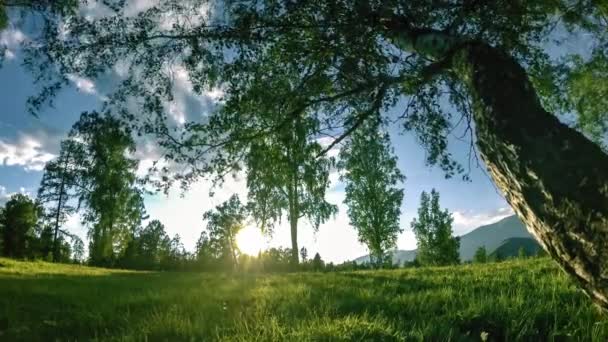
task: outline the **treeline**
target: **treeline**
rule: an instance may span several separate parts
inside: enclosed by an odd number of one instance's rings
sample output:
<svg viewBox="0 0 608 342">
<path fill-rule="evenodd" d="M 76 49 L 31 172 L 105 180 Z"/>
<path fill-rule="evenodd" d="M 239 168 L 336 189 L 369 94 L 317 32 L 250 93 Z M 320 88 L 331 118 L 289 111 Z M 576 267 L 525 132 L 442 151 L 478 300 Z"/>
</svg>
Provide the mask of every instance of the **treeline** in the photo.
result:
<svg viewBox="0 0 608 342">
<path fill-rule="evenodd" d="M 57 262 L 84 262 L 96 266 L 154 270 L 225 270 L 256 271 L 327 270 L 374 268 L 394 268 L 390 251 L 395 248 L 398 235 L 402 230 L 399 221 L 403 192 L 398 186 L 405 178 L 399 170 L 387 133 L 380 122 L 370 122 L 346 141 L 335 164 L 329 159 L 326 164 L 305 166 L 304 171 L 297 168 L 299 160 L 289 160 L 290 168 L 269 169 L 279 161 L 270 159 L 264 150 L 250 157 L 264 164 L 248 170 L 248 202 L 244 203 L 235 195 L 202 216 L 206 225 L 193 252 L 186 251 L 178 235 L 169 237 L 163 224 L 147 215 L 143 199 L 145 182 L 137 177 L 139 162 L 134 158 L 136 145 L 129 128 L 113 116 L 85 112 L 62 143 L 58 157 L 46 164 L 36 200 L 22 194 L 12 196 L 0 213 L 1 245 L 2 255 L 15 258 L 37 258 Z M 324 201 L 329 166 L 335 166 L 341 173 L 341 179 L 345 184 L 345 199 L 351 224 L 370 251 L 370 262 L 364 266 L 349 262 L 339 265 L 325 264 L 318 253 L 310 260 L 305 248 L 297 248 L 297 218 L 307 218 L 315 229 L 335 213 L 335 206 Z M 433 189 L 430 193 L 422 192 L 417 216 L 410 224 L 416 236 L 418 249 L 416 261 L 405 266 L 428 266 L 459 264 L 459 238 L 453 236 L 451 213 L 440 207 L 438 192 Z M 255 257 L 240 253 L 236 241 L 237 234 L 247 225 L 253 224 L 268 232 L 282 216 L 287 205 L 292 236 L 292 248 L 266 250 Z M 82 240 L 64 228 L 68 217 L 78 213 L 88 231 L 88 257 Z M 320 147 L 315 145 L 308 153 L 317 153 Z M 275 145 L 277 155 L 284 153 Z M 278 178 L 284 170 L 286 179 Z"/>
<path fill-rule="evenodd" d="M 84 244 L 78 236 L 62 231 L 61 235 L 55 236 L 53 227 L 45 223 L 43 207 L 28 196 L 23 194 L 15 194 L 5 203 L 4 207 L 0 207 L 0 255 L 12 258 L 42 259 L 60 262 L 80 262 L 84 256 Z"/>
</svg>

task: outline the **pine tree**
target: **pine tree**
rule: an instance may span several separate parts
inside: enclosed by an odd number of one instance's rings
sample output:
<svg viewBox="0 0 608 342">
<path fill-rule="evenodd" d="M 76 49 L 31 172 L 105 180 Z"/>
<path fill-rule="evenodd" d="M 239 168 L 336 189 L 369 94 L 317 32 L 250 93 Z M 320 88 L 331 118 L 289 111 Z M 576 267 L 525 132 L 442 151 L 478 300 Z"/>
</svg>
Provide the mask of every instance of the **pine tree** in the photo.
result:
<svg viewBox="0 0 608 342">
<path fill-rule="evenodd" d="M 43 175 L 38 192 L 38 201 L 45 206 L 45 220 L 52 231 L 51 248 L 53 261 L 59 261 L 60 241 L 64 232 L 60 229 L 70 215 L 76 212 L 76 208 L 71 203 L 84 190 L 78 186 L 84 171 L 83 164 L 85 159 L 83 145 L 71 139 L 62 142 L 59 157 L 56 159 L 48 162 L 45 166 Z"/>
</svg>

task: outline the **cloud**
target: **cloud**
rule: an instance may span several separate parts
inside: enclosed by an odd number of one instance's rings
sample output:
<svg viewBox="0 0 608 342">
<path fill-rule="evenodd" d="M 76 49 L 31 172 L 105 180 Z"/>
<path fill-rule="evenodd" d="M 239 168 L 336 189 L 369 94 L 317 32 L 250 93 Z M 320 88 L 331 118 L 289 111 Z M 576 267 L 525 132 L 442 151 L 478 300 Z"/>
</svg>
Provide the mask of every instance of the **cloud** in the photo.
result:
<svg viewBox="0 0 608 342">
<path fill-rule="evenodd" d="M 4 205 L 12 196 L 18 193 L 29 196 L 30 198 L 34 197 L 31 191 L 23 187 L 19 187 L 19 192 L 9 192 L 6 187 L 0 185 L 0 205 Z"/>
<path fill-rule="evenodd" d="M 71 74 L 66 77 L 74 84 L 74 85 L 78 90 L 84 93 L 89 94 L 97 94 L 95 83 L 91 80 L 90 79 Z"/>
<path fill-rule="evenodd" d="M 13 60 L 16 56 L 16 51 L 19 47 L 19 46 L 27 37 L 23 32 L 17 29 L 7 29 L 0 32 L 0 46 L 6 49 L 4 52 L 4 58 L 8 60 Z"/>
<path fill-rule="evenodd" d="M 41 171 L 47 162 L 53 159 L 55 155 L 45 150 L 42 141 L 33 136 L 22 134 L 17 141 L 13 143 L 0 139 L 0 165 L 11 166 L 22 166 L 27 171 Z"/>
<path fill-rule="evenodd" d="M 454 211 L 452 215 L 454 219 L 453 226 L 454 224 L 454 230 L 456 235 L 462 235 L 480 226 L 491 224 L 514 214 L 514 212 L 511 207 L 502 207 L 491 211 L 474 213 L 470 211 Z"/>
<path fill-rule="evenodd" d="M 7 191 L 6 187 L 0 185 L 0 204 L 4 204 L 9 199 L 12 194 L 7 192 Z"/>
</svg>

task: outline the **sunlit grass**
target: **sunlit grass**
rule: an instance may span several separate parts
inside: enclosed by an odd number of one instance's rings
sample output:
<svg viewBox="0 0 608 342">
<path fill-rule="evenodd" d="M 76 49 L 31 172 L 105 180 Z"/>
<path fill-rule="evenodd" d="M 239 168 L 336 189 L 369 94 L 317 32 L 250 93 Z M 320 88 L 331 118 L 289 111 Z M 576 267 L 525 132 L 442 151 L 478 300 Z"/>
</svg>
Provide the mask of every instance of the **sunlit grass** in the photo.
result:
<svg viewBox="0 0 608 342">
<path fill-rule="evenodd" d="M 608 321 L 549 259 L 535 259 L 492 264 L 437 268 L 337 273 L 303 273 L 268 275 L 247 275 L 176 273 L 141 273 L 42 263 L 25 263 L 0 258 L 0 340 L 198 340 L 270 341 L 345 340 L 479 340 L 482 333 L 492 340 L 608 340 Z"/>
</svg>

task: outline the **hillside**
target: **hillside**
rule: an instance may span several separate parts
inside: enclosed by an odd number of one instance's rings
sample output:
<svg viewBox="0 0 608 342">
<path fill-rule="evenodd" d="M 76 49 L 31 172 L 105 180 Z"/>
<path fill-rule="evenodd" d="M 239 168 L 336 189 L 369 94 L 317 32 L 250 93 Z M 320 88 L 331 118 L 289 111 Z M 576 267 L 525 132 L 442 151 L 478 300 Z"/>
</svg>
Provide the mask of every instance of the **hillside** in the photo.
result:
<svg viewBox="0 0 608 342">
<path fill-rule="evenodd" d="M 126 272 L 44 263 L 23 263 L 0 258 L 0 341 L 108 341 L 351 341 L 374 341 L 437 340 L 478 341 L 483 333 L 489 341 L 608 340 L 608 318 L 599 313 L 589 300 L 551 260 L 544 258 L 452 267 L 327 273 L 251 274 L 226 274 Z"/>
<path fill-rule="evenodd" d="M 493 252 L 507 240 L 513 238 L 525 238 L 534 239 L 532 235 L 528 232 L 522 222 L 514 215 L 513 215 L 492 224 L 481 226 L 468 233 L 461 236 L 460 245 L 460 257 L 462 261 L 467 261 L 472 260 L 474 253 L 480 247 L 484 245 L 489 254 Z M 413 261 L 416 255 L 416 250 L 398 250 L 393 252 L 393 262 L 402 265 L 404 261 Z M 369 256 L 365 255 L 354 260 L 355 262 L 360 263 L 369 262 Z"/>
<path fill-rule="evenodd" d="M 416 256 L 416 250 L 395 250 L 390 252 L 392 255 L 393 264 L 397 264 L 402 265 L 404 261 L 410 262 L 414 260 Z M 369 255 L 364 256 L 352 260 L 358 264 L 369 263 L 370 259 Z"/>
<path fill-rule="evenodd" d="M 541 248 L 539 244 L 533 239 L 529 238 L 511 238 L 506 240 L 496 249 L 490 254 L 490 258 L 495 258 L 498 256 L 503 259 L 517 256 L 521 247 L 525 250 L 527 256 L 531 256 L 536 255 Z"/>
<path fill-rule="evenodd" d="M 512 238 L 534 238 L 527 230 L 521 221 L 517 216 L 512 215 L 497 222 L 477 228 L 470 232 L 461 236 L 460 255 L 462 261 L 471 260 L 477 248 L 484 246 L 489 254 L 495 250 L 506 240 Z"/>
</svg>

